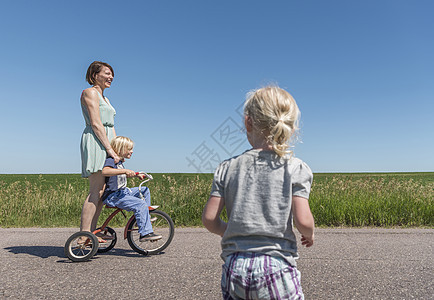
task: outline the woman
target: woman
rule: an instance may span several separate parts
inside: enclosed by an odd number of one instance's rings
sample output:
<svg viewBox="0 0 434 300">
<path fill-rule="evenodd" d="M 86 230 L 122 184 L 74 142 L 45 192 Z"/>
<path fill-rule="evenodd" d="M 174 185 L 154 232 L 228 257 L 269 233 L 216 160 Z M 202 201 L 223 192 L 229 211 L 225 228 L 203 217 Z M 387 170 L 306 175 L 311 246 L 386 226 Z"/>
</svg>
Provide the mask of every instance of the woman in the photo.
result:
<svg viewBox="0 0 434 300">
<path fill-rule="evenodd" d="M 110 146 L 110 140 L 116 136 L 114 125 L 114 118 L 116 111 L 111 105 L 108 99 L 104 96 L 104 90 L 110 87 L 113 80 L 114 74 L 113 68 L 109 64 L 95 60 L 88 68 L 86 76 L 87 81 L 92 87 L 85 89 L 81 96 L 81 102 L 82 110 L 86 125 L 82 135 L 81 143 L 82 177 L 89 178 L 89 194 L 83 205 L 81 217 L 80 231 L 94 231 L 97 225 L 97 221 L 103 206 L 101 199 L 105 185 L 105 178 L 101 172 L 107 156 L 113 157 L 117 163 L 120 159 Z M 108 238 L 104 236 L 99 236 L 99 242 L 106 242 L 102 238 Z"/>
</svg>

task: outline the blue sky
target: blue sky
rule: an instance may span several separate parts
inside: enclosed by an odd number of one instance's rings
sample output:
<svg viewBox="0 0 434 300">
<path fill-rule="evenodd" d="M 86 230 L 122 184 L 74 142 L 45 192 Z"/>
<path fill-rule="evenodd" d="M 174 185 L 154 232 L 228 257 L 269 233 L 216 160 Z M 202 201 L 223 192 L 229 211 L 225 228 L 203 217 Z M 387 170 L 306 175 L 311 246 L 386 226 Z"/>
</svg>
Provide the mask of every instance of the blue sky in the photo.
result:
<svg viewBox="0 0 434 300">
<path fill-rule="evenodd" d="M 189 1 L 1 1 L 0 18 L 1 37 L 0 58 L 1 118 L 2 138 L 0 156 L 4 157 L 0 173 L 80 173 L 79 143 L 84 126 L 79 99 L 82 90 L 88 87 L 84 78 L 88 65 L 95 60 L 109 62 L 115 70 L 114 83 L 105 93 L 117 111 L 115 122 L 118 135 L 130 136 L 136 143 L 135 152 L 127 167 L 148 172 L 212 172 L 218 161 L 240 153 L 249 147 L 241 128 L 240 106 L 249 90 L 273 83 L 287 89 L 295 98 L 302 112 L 300 137 L 302 142 L 296 145 L 295 154 L 308 163 L 314 172 L 351 172 L 434 171 L 434 32 L 434 1 L 369 0 L 365 1 Z"/>
</svg>

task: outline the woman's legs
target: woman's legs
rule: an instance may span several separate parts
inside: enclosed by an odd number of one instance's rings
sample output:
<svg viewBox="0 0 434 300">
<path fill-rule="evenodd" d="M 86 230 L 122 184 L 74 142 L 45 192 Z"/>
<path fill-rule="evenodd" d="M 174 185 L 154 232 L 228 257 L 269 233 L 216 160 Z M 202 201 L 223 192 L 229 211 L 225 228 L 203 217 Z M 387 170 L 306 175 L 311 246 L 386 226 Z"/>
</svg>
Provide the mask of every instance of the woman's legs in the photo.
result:
<svg viewBox="0 0 434 300">
<path fill-rule="evenodd" d="M 83 205 L 81 219 L 80 231 L 93 231 L 96 229 L 98 218 L 101 212 L 103 205 L 102 201 L 100 200 L 105 188 L 105 178 L 100 171 L 89 176 L 89 192 L 88 196 Z"/>
<path fill-rule="evenodd" d="M 100 200 L 98 202 L 95 213 L 93 217 L 91 225 L 91 229 L 92 231 L 96 230 L 97 226 L 97 223 L 102 210 L 104 205 L 104 203 Z M 105 186 L 104 184 L 102 192 L 100 194 L 99 199 L 101 199 L 102 195 L 104 191 Z"/>
</svg>

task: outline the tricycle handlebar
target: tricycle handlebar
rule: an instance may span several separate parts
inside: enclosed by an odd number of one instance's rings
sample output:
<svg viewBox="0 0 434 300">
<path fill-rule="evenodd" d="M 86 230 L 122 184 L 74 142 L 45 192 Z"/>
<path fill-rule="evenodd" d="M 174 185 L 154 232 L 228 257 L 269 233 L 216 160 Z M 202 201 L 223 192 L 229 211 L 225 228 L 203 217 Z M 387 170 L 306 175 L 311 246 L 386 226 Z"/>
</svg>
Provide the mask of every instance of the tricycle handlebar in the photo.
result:
<svg viewBox="0 0 434 300">
<path fill-rule="evenodd" d="M 145 180 L 142 181 L 139 186 L 139 191 L 142 196 L 141 189 L 142 185 L 147 182 L 151 180 L 153 180 L 153 179 L 152 175 L 146 173 L 142 171 L 138 172 L 136 172 L 136 175 L 139 175 L 140 174 L 145 176 Z"/>
</svg>

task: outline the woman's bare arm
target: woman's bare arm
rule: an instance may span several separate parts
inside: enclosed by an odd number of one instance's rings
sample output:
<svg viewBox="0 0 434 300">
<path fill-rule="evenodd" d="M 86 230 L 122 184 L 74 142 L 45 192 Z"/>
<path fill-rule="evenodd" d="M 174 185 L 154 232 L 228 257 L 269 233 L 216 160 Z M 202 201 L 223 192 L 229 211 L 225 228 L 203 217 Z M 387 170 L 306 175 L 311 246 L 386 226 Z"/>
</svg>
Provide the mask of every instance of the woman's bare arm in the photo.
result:
<svg viewBox="0 0 434 300">
<path fill-rule="evenodd" d="M 116 162 L 119 162 L 119 157 L 113 150 L 110 145 L 110 143 L 108 139 L 103 125 L 100 117 L 99 104 L 99 96 L 96 90 L 92 88 L 87 88 L 89 89 L 84 90 L 82 95 L 81 100 L 87 108 L 89 115 L 91 125 L 94 132 L 96 136 L 105 148 L 107 152 L 111 157 L 115 158 Z"/>
</svg>

